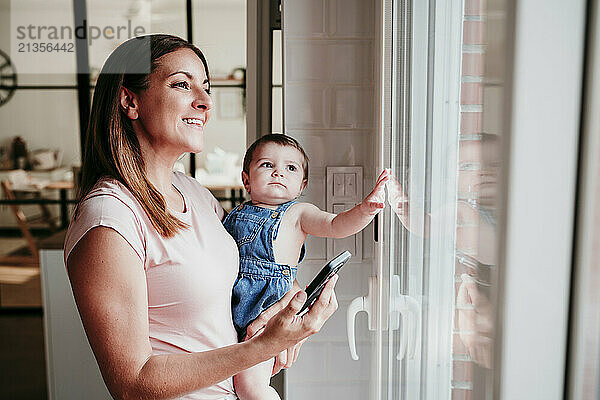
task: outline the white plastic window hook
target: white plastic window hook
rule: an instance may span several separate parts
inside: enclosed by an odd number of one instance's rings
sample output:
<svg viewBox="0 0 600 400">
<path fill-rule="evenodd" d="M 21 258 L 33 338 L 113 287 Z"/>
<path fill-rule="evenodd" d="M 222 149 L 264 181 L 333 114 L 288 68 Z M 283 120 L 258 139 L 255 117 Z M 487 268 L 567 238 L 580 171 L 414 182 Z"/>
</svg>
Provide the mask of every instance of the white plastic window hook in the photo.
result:
<svg viewBox="0 0 600 400">
<path fill-rule="evenodd" d="M 351 356 L 353 360 L 358 360 L 359 358 L 356 348 L 355 331 L 355 321 L 356 315 L 360 312 L 366 312 L 368 316 L 368 326 L 369 330 L 375 330 L 376 324 L 376 312 L 375 295 L 377 287 L 377 277 L 369 277 L 369 291 L 367 296 L 358 297 L 352 300 L 347 311 L 347 330 L 348 340 Z"/>
</svg>

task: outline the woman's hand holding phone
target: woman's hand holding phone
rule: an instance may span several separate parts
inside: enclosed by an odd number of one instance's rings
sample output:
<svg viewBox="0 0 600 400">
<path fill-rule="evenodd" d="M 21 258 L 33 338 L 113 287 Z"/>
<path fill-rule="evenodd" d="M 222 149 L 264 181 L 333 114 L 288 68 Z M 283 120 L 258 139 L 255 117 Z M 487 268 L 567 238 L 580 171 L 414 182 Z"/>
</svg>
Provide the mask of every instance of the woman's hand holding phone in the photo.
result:
<svg viewBox="0 0 600 400">
<path fill-rule="evenodd" d="M 289 368 L 297 357 L 299 349 L 306 338 L 319 331 L 325 322 L 335 311 L 338 307 L 334 289 L 338 276 L 334 275 L 325 286 L 320 296 L 307 313 L 301 316 L 296 315 L 306 301 L 306 295 L 305 291 L 289 292 L 277 303 L 265 311 L 254 321 L 248 326 L 246 340 L 257 340 L 265 349 L 265 353 L 277 357 L 274 368 L 274 373 L 283 367 Z M 278 350 L 273 354 L 274 349 Z M 280 354 L 286 351 L 285 355 Z"/>
</svg>

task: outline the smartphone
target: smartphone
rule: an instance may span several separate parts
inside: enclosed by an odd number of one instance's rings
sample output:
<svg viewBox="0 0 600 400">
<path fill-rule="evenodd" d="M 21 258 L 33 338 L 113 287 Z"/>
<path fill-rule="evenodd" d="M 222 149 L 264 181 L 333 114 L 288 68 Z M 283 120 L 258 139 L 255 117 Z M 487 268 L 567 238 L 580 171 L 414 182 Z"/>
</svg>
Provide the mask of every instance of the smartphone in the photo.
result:
<svg viewBox="0 0 600 400">
<path fill-rule="evenodd" d="M 297 315 L 301 314 L 311 307 L 312 305 L 321 293 L 324 287 L 331 277 L 337 273 L 341 268 L 351 257 L 351 253 L 348 251 L 344 251 L 327 263 L 306 288 L 307 298 L 304 304 Z"/>
</svg>

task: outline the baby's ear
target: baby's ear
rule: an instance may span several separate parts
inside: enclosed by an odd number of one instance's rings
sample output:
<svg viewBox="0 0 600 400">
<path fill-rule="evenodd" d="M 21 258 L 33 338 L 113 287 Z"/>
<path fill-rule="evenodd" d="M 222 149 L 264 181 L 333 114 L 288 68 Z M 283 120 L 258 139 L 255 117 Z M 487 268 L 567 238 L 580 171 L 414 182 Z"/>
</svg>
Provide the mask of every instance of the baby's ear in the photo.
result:
<svg viewBox="0 0 600 400">
<path fill-rule="evenodd" d="M 242 171 L 241 176 L 243 185 L 248 194 L 250 194 L 250 190 L 249 175 L 244 171 Z"/>
</svg>

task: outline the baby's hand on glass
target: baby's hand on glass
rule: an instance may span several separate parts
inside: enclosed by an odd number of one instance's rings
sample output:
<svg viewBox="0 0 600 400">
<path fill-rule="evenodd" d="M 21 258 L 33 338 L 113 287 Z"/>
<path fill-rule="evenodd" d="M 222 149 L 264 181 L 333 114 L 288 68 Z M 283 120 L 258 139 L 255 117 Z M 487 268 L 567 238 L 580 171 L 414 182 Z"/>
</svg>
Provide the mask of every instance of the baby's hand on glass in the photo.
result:
<svg viewBox="0 0 600 400">
<path fill-rule="evenodd" d="M 378 178 L 377 182 L 372 192 L 367 196 L 365 198 L 361 204 L 363 211 L 367 214 L 373 216 L 382 210 L 385 206 L 385 187 L 390 178 L 390 169 L 384 169 Z"/>
<path fill-rule="evenodd" d="M 387 183 L 387 201 L 391 208 L 397 216 L 401 219 L 403 223 L 408 220 L 408 199 L 404 194 L 402 186 L 396 177 L 390 174 L 390 178 Z"/>
</svg>

